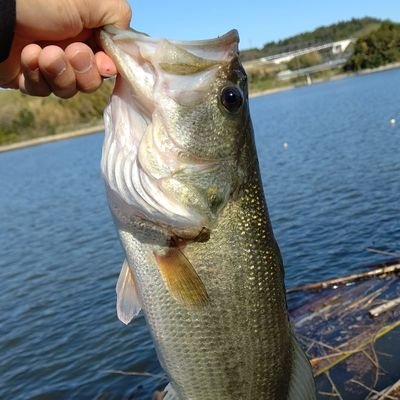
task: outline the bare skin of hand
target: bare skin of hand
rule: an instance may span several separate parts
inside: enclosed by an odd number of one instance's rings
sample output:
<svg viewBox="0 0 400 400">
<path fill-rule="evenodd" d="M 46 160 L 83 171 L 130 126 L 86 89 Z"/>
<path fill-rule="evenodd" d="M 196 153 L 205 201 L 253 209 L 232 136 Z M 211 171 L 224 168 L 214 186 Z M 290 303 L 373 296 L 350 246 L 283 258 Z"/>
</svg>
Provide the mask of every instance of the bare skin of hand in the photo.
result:
<svg viewBox="0 0 400 400">
<path fill-rule="evenodd" d="M 91 92 L 100 87 L 103 78 L 112 76 L 117 73 L 115 63 L 103 52 L 97 48 L 95 36 L 97 28 L 107 25 L 112 24 L 124 29 L 128 28 L 131 17 L 131 11 L 128 3 L 124 0 L 16 0 L 16 22 L 15 33 L 12 50 L 8 59 L 0 64 L 0 86 L 19 89 L 25 93 L 37 96 L 47 96 L 51 93 L 63 98 L 72 97 L 77 91 Z"/>
</svg>

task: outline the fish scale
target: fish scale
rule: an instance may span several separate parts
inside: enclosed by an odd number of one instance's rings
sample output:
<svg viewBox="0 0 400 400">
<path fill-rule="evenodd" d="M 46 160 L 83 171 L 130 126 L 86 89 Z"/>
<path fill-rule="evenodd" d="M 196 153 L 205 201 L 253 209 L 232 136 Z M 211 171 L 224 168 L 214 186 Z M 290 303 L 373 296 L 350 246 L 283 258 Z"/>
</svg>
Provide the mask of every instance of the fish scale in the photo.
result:
<svg viewBox="0 0 400 400">
<path fill-rule="evenodd" d="M 315 391 L 310 365 L 293 335 L 287 312 L 282 261 L 272 230 L 264 197 L 248 104 L 246 75 L 239 62 L 237 49 L 238 37 L 235 31 L 209 41 L 180 42 L 160 41 L 139 33 L 108 27 L 99 36 L 105 50 L 116 63 L 120 75 L 109 106 L 105 111 L 106 138 L 103 150 L 103 171 L 109 203 L 126 257 L 117 286 L 117 311 L 121 320 L 127 324 L 143 308 L 160 362 L 170 381 L 165 400 L 315 400 Z M 141 161 L 135 163 L 135 173 L 120 172 L 123 159 L 109 156 L 115 152 L 130 159 L 138 154 Z M 169 147 L 153 152 L 154 138 L 168 138 Z M 156 120 L 152 127 L 161 131 L 151 131 L 146 128 Z M 125 84 L 130 90 L 121 90 Z M 173 164 L 173 169 L 164 168 Z"/>
<path fill-rule="evenodd" d="M 181 305 L 178 312 L 176 303 L 165 288 L 157 267 L 151 256 L 152 249 L 145 247 L 129 233 L 121 233 L 122 242 L 127 251 L 128 261 L 136 262 L 139 267 L 134 270 L 143 294 L 143 308 L 154 339 L 161 363 L 177 387 L 182 388 L 180 395 L 182 399 L 224 400 L 232 399 L 233 394 L 239 399 L 256 399 L 265 396 L 272 399 L 283 399 L 287 396 L 291 350 L 291 333 L 286 314 L 280 262 L 275 255 L 274 243 L 266 221 L 262 195 L 258 189 L 255 195 L 254 189 L 260 186 L 250 184 L 241 197 L 225 209 L 208 242 L 189 246 L 185 250 L 187 257 L 192 260 L 207 289 L 211 302 L 205 309 L 188 309 Z M 270 239 L 271 247 L 265 245 Z"/>
</svg>

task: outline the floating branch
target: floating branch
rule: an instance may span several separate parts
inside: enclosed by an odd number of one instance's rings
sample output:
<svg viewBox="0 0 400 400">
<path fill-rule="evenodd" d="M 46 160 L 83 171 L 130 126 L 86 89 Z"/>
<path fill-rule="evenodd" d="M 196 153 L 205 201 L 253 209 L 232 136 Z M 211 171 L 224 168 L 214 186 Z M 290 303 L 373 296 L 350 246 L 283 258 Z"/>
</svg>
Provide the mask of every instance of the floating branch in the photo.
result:
<svg viewBox="0 0 400 400">
<path fill-rule="evenodd" d="M 383 327 L 377 332 L 371 335 L 364 336 L 359 334 L 360 338 L 356 337 L 350 342 L 344 343 L 336 348 L 333 353 L 320 357 L 311 358 L 310 362 L 314 370 L 314 376 L 316 377 L 323 373 L 325 373 L 351 356 L 357 353 L 362 352 L 369 346 L 372 345 L 379 339 L 396 328 L 400 326 L 400 321 L 396 321 L 396 322 Z M 348 348 L 345 351 L 344 348 Z M 326 363 L 320 363 L 326 361 Z"/>
<path fill-rule="evenodd" d="M 386 312 L 391 310 L 397 306 L 400 305 L 400 298 L 396 298 L 396 299 L 391 300 L 381 305 L 374 308 L 369 311 L 369 315 L 373 317 L 377 317 Z"/>
<path fill-rule="evenodd" d="M 366 251 L 370 252 L 385 255 L 393 257 L 400 257 L 400 253 L 396 251 L 397 252 L 394 252 L 386 251 L 374 248 L 370 248 L 370 247 L 366 249 L 368 250 Z"/>
<path fill-rule="evenodd" d="M 375 394 L 371 399 L 372 400 L 393 400 L 391 399 L 397 400 L 399 399 L 400 389 L 400 380 L 399 380 L 391 386 L 386 388 L 380 392 L 371 392 Z"/>
<path fill-rule="evenodd" d="M 155 374 L 147 372 L 142 372 L 128 371 L 109 369 L 111 370 L 106 370 L 103 372 L 109 373 L 122 375 L 133 376 L 150 377 L 154 377 L 162 379 L 167 379 L 165 374 L 161 373 L 159 374 Z"/>
<path fill-rule="evenodd" d="M 330 279 L 325 281 L 298 286 L 288 289 L 286 293 L 290 293 L 302 291 L 314 291 L 336 286 L 348 284 L 359 280 L 382 276 L 390 274 L 400 273 L 400 260 L 395 260 L 391 265 L 385 264 L 381 265 L 377 268 L 373 270 L 349 275 L 337 278 Z"/>
</svg>

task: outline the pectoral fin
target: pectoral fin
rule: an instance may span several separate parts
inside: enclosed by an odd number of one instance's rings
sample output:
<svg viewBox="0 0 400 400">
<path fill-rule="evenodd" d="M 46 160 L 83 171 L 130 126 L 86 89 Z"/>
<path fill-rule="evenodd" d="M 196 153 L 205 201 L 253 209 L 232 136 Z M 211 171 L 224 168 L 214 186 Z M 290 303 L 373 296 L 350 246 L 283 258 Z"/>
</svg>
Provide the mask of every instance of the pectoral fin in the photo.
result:
<svg viewBox="0 0 400 400">
<path fill-rule="evenodd" d="M 159 251 L 153 252 L 161 274 L 168 289 L 177 302 L 184 305 L 195 306 L 208 304 L 207 303 L 209 299 L 204 285 L 201 279 L 190 262 L 179 248 L 172 247 L 165 251 Z"/>
<path fill-rule="evenodd" d="M 125 260 L 122 267 L 118 280 L 116 287 L 117 299 L 117 313 L 118 317 L 123 323 L 127 325 L 134 317 L 138 315 L 142 307 L 141 306 L 137 292 L 134 277 L 130 268 L 127 261 Z"/>
</svg>

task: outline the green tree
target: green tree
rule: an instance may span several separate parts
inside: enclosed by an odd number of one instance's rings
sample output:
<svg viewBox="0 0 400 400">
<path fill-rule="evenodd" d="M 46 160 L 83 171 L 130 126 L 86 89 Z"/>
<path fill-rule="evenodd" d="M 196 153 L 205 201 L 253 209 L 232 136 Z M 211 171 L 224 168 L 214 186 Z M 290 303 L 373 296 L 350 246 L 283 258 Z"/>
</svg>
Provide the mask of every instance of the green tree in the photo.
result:
<svg viewBox="0 0 400 400">
<path fill-rule="evenodd" d="M 22 108 L 18 113 L 17 117 L 14 121 L 14 125 L 18 128 L 33 128 L 35 125 L 35 117 L 32 111 L 26 108 Z"/>
<path fill-rule="evenodd" d="M 359 38 L 355 44 L 353 54 L 348 60 L 344 67 L 345 71 L 357 71 L 368 68 L 376 68 L 391 63 L 400 61 L 400 24 L 394 23 L 390 21 L 384 21 L 381 25 L 379 29 L 361 38 Z"/>
</svg>

